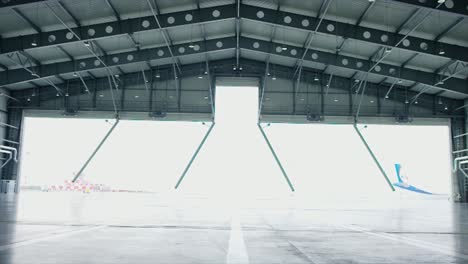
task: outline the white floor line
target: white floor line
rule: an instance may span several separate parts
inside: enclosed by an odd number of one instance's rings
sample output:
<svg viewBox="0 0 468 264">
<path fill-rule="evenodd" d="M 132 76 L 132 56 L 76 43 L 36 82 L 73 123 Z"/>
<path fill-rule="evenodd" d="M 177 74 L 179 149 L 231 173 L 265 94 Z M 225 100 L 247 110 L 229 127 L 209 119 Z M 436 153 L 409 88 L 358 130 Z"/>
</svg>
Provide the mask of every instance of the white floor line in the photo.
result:
<svg viewBox="0 0 468 264">
<path fill-rule="evenodd" d="M 30 239 L 24 241 L 14 242 L 10 244 L 0 246 L 0 252 L 3 251 L 10 249 L 26 246 L 41 242 L 46 241 L 57 239 L 74 235 L 81 233 L 87 232 L 103 228 L 104 226 L 95 226 L 91 227 L 81 228 L 77 230 L 68 231 L 37 238 Z"/>
<path fill-rule="evenodd" d="M 247 252 L 243 235 L 238 214 L 234 214 L 231 220 L 231 228 L 229 244 L 228 251 L 226 259 L 227 264 L 249 264 L 249 258 Z"/>
<path fill-rule="evenodd" d="M 356 226 L 340 225 L 340 227 L 350 230 L 360 232 L 369 235 L 390 240 L 421 248 L 451 256 L 462 259 L 468 260 L 468 255 L 455 251 L 453 248 L 421 240 L 410 238 L 405 237 L 397 235 L 379 232 L 374 232 L 364 228 Z"/>
</svg>

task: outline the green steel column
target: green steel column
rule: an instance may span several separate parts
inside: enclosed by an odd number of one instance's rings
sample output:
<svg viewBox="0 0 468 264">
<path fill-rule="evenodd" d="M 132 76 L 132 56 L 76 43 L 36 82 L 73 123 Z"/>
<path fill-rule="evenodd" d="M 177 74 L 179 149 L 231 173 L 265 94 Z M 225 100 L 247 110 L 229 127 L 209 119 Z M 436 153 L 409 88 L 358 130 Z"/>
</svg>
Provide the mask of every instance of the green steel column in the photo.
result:
<svg viewBox="0 0 468 264">
<path fill-rule="evenodd" d="M 115 128 L 118 124 L 120 120 L 118 119 L 116 119 L 116 121 L 104 137 L 93 152 L 81 168 L 77 174 L 74 178 L 72 182 L 74 182 L 80 177 L 82 173 L 86 168 L 100 149 L 102 146 L 106 141 L 110 135 L 111 135 Z"/>
<path fill-rule="evenodd" d="M 363 143 L 371 156 L 378 167 L 380 171 L 384 177 L 392 191 L 395 191 L 395 189 L 393 185 L 389 179 L 380 163 L 363 136 L 359 130 L 356 124 L 353 125 L 353 126 L 360 138 Z"/>
<path fill-rule="evenodd" d="M 276 154 L 271 144 L 260 123 L 257 124 L 268 146 L 276 161 L 276 162 L 281 170 L 281 171 L 291 190 L 293 192 L 295 191 L 294 187 L 291 182 L 279 159 Z"/>
<path fill-rule="evenodd" d="M 214 120 L 213 122 L 202 140 L 200 144 L 193 155 L 188 164 L 184 170 L 176 185 L 175 184 L 175 189 L 179 189 L 178 188 L 185 177 L 192 164 L 193 163 L 204 144 L 211 132 L 215 124 Z"/>
</svg>

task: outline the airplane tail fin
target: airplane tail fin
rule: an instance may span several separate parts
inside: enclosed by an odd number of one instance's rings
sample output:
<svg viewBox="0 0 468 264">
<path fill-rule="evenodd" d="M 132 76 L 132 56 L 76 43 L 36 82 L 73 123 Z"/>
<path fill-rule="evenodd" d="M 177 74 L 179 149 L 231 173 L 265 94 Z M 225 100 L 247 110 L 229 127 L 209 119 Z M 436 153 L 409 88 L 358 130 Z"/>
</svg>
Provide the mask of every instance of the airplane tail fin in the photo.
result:
<svg viewBox="0 0 468 264">
<path fill-rule="evenodd" d="M 402 183 L 402 180 L 400 174 L 401 165 L 399 164 L 395 164 L 396 175 L 399 183 Z"/>
</svg>

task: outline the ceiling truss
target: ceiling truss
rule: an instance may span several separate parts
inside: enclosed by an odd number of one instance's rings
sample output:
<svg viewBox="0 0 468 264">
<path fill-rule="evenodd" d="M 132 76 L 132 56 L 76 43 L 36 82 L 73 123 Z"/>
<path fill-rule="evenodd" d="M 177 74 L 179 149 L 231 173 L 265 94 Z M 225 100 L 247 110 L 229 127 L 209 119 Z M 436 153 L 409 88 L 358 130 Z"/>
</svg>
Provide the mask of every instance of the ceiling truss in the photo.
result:
<svg viewBox="0 0 468 264">
<path fill-rule="evenodd" d="M 419 83 L 425 86 L 424 91 L 435 89 L 439 95 L 447 90 L 468 97 L 468 80 L 456 77 L 459 72 L 466 70 L 468 63 L 468 48 L 440 42 L 443 37 L 463 22 L 468 13 L 468 9 L 458 1 L 452 6 L 445 4 L 439 5 L 436 0 L 428 0 L 425 4 L 409 0 L 390 0 L 399 3 L 408 4 L 417 8 L 405 21 L 395 33 L 361 26 L 363 20 L 374 6 L 375 2 L 370 2 L 355 24 L 348 24 L 333 20 L 296 14 L 275 9 L 270 9 L 247 5 L 238 0 L 233 4 L 201 8 L 198 2 L 197 9 L 170 13 L 160 14 L 156 1 L 147 0 L 154 3 L 154 15 L 130 19 L 122 19 L 111 0 L 104 0 L 111 9 L 116 21 L 83 26 L 80 22 L 61 1 L 57 2 L 64 16 L 71 18 L 75 26 L 69 29 L 44 32 L 17 8 L 21 5 L 44 2 L 54 2 L 45 0 L 0 1 L 0 8 L 10 8 L 38 33 L 34 34 L 0 39 L 0 55 L 9 57 L 13 54 L 22 54 L 28 58 L 29 66 L 21 68 L 0 66 L 0 86 L 5 86 L 55 77 L 68 82 L 60 76 L 73 74 L 72 81 L 82 81 L 76 75 L 92 75 L 92 71 L 105 66 L 116 70 L 120 74 L 125 74 L 118 66 L 128 64 L 143 63 L 150 67 L 150 62 L 170 58 L 174 59 L 174 67 L 182 67 L 179 58 L 195 54 L 203 54 L 214 53 L 218 51 L 235 50 L 235 69 L 239 71 L 244 66 L 240 63 L 242 50 L 268 55 L 268 61 L 271 55 L 295 59 L 302 69 L 302 61 L 324 64 L 327 68 L 331 66 L 356 71 L 354 78 L 368 72 L 392 83 L 388 88 L 387 96 L 394 88 L 407 89 L 407 87 L 397 84 L 396 79 L 414 83 L 412 87 Z M 435 39 L 407 36 L 400 33 L 407 23 L 423 8 L 433 10 L 438 9 L 459 16 L 457 20 L 442 31 Z M 174 27 L 199 25 L 231 19 L 235 20 L 236 29 L 232 37 L 226 37 L 207 40 L 203 28 L 203 40 L 174 44 L 166 31 Z M 339 54 L 349 38 L 383 47 L 371 59 Z M 307 33 L 309 37 L 302 47 L 273 42 L 273 32 L 278 27 L 289 28 Z M 245 37 L 240 30 L 240 22 L 244 19 L 274 26 L 269 42 L 259 38 Z M 135 51 L 129 51 L 109 54 L 97 43 L 99 39 L 127 35 L 135 45 Z M 428 55 L 437 58 L 449 59 L 451 61 L 434 72 L 406 68 L 407 64 L 419 54 Z M 46 64 L 42 64 L 26 53 L 30 50 L 47 48 L 55 47 L 65 54 L 68 61 Z M 75 59 L 62 46 L 69 43 L 89 42 L 100 54 L 102 60 L 94 58 Z M 139 43 L 134 40 L 133 33 L 156 31 L 167 37 L 165 46 L 146 48 L 141 48 Z M 315 33 L 344 38 L 342 42 L 335 52 L 314 49 L 310 43 Z M 378 59 L 382 58 L 387 46 L 392 50 L 399 49 L 415 53 L 401 65 L 383 63 Z M 324 0 L 319 14 L 330 1 Z M 423 93 L 415 93 L 416 99 Z M 377 67 L 374 60 L 379 60 Z M 177 79 L 176 72 L 173 77 Z M 29 71 L 24 68 L 33 69 Z"/>
</svg>

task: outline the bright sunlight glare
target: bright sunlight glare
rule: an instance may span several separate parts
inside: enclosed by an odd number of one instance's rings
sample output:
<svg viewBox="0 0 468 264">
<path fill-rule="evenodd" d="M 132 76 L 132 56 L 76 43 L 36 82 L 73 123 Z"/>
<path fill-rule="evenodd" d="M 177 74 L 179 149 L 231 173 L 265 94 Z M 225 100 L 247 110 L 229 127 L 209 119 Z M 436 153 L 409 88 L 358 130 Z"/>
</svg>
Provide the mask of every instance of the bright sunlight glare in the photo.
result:
<svg viewBox="0 0 468 264">
<path fill-rule="evenodd" d="M 243 199 L 250 197 L 274 197 L 291 194 L 285 179 L 274 159 L 257 125 L 258 115 L 258 87 L 217 87 L 216 100 L 216 124 L 177 192 Z M 392 192 L 351 126 L 346 125 L 278 124 L 262 125 L 296 190 L 296 195 L 313 198 L 335 198 L 394 197 L 408 194 L 403 191 Z M 174 191 L 174 186 L 211 123 L 154 121 L 121 121 L 111 136 L 82 175 L 82 180 L 105 186 L 106 190 L 123 191 L 164 192 Z M 63 191 L 115 120 L 38 118 L 25 118 L 24 146 L 22 150 L 21 183 L 23 187 L 51 191 Z M 359 127 L 378 157 L 391 181 L 396 183 L 395 163 L 402 164 L 411 183 L 435 193 L 448 195 L 451 191 L 448 126 L 417 126 L 371 125 Z M 427 146 L 426 138 L 431 138 L 431 146 Z"/>
</svg>

